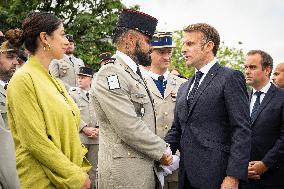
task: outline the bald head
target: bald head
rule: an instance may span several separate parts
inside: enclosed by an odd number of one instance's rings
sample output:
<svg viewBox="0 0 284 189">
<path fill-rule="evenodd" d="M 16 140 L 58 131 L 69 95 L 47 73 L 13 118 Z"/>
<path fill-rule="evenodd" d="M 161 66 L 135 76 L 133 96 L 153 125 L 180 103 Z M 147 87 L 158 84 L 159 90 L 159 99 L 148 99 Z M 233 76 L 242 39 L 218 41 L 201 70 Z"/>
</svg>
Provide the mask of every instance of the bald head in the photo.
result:
<svg viewBox="0 0 284 189">
<path fill-rule="evenodd" d="M 272 79 L 273 83 L 279 87 L 280 88 L 284 88 L 284 63 L 281 63 L 277 65 L 273 74 Z"/>
</svg>

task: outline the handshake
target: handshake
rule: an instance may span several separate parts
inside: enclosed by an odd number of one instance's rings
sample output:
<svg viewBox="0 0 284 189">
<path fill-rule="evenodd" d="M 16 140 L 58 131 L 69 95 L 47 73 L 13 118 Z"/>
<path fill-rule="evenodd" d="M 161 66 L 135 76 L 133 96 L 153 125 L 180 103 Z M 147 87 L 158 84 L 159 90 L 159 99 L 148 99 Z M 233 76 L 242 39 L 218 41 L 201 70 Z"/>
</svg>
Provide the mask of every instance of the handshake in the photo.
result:
<svg viewBox="0 0 284 189">
<path fill-rule="evenodd" d="M 175 155 L 172 155 L 172 152 L 169 145 L 168 145 L 166 150 L 161 159 L 160 160 L 161 166 L 164 167 L 172 168 L 177 169 L 179 165 L 179 157 Z"/>
<path fill-rule="evenodd" d="M 168 143 L 167 146 L 166 150 L 163 155 L 161 159 L 160 158 L 160 163 L 163 165 L 168 166 L 172 164 L 173 162 L 173 157 L 172 152 Z"/>
<path fill-rule="evenodd" d="M 171 173 L 179 168 L 179 160 L 180 160 L 179 156 L 175 155 L 172 155 L 172 152 L 169 146 L 168 146 L 165 152 L 160 160 L 160 163 L 157 175 L 160 182 L 163 188 L 164 184 L 164 177 L 170 174 L 173 174 Z"/>
<path fill-rule="evenodd" d="M 173 156 L 170 152 L 170 154 L 164 153 L 161 159 L 160 158 L 160 163 L 163 165 L 168 166 L 172 164 L 173 162 Z"/>
</svg>

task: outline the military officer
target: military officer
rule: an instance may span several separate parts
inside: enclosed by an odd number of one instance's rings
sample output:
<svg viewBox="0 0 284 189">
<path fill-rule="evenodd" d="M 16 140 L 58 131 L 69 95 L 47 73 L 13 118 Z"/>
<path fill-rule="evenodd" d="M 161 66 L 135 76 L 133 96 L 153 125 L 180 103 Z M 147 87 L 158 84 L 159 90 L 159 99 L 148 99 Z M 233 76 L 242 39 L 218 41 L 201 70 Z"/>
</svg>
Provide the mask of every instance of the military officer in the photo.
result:
<svg viewBox="0 0 284 189">
<path fill-rule="evenodd" d="M 75 87 L 77 83 L 76 82 L 78 72 L 80 67 L 84 66 L 84 62 L 80 59 L 76 57 L 73 55 L 75 48 L 75 42 L 73 36 L 67 33 L 66 38 L 68 39 L 69 43 L 65 53 L 63 59 L 59 60 L 53 60 L 50 65 L 49 68 L 50 73 L 54 75 L 55 77 L 60 79 L 68 91 L 70 87 Z"/>
<path fill-rule="evenodd" d="M 78 87 L 70 87 L 69 92 L 70 96 L 74 99 L 80 110 L 81 121 L 80 126 L 80 133 L 79 131 L 81 141 L 85 146 L 88 150 L 87 157 L 88 161 L 92 164 L 92 169 L 88 172 L 91 182 L 91 187 L 95 189 L 96 177 L 96 172 L 98 160 L 99 140 L 99 128 L 97 127 L 95 114 L 94 107 L 90 98 L 90 90 L 93 74 L 93 69 L 88 67 L 80 67 L 78 75 Z"/>
<path fill-rule="evenodd" d="M 17 56 L 17 49 L 14 47 L 18 45 L 10 43 L 10 38 L 12 42 L 12 36 L 16 36 L 13 34 L 20 30 L 9 30 L 6 34 L 7 41 L 3 40 L 0 44 L 0 114 L 1 112 L 0 121 L 0 189 L 16 189 L 20 188 L 20 186 L 17 172 L 16 171 L 16 165 L 14 143 L 8 125 L 7 119 L 6 98 L 6 92 L 7 84 L 10 79 L 16 70 L 16 65 L 18 65 Z"/>
<path fill-rule="evenodd" d="M 115 63 L 102 66 L 96 76 L 92 91 L 97 119 L 100 129 L 100 145 L 98 169 L 99 171 L 99 189 L 112 189 L 116 188 L 127 189 L 154 189 L 156 185 L 154 170 L 155 162 L 159 162 L 164 165 L 168 165 L 172 163 L 173 158 L 171 154 L 166 152 L 167 146 L 165 142 L 156 134 L 155 120 L 154 111 L 150 94 L 142 78 L 139 65 L 146 66 L 150 64 L 150 40 L 155 30 L 157 24 L 157 20 L 151 16 L 141 12 L 127 9 L 122 11 L 115 29 L 113 39 L 117 49 L 115 56 Z"/>
<path fill-rule="evenodd" d="M 156 114 L 157 130 L 157 134 L 163 139 L 171 126 L 173 121 L 175 103 L 176 101 L 177 92 L 181 84 L 186 81 L 186 80 L 179 77 L 170 73 L 168 69 L 171 63 L 172 50 L 174 46 L 172 42 L 172 33 L 168 32 L 159 32 L 155 33 L 151 42 L 152 49 L 151 56 L 151 66 L 148 75 L 145 79 L 150 92 L 151 92 L 154 102 Z M 172 175 L 168 175 L 165 179 L 164 189 L 178 189 L 178 171 L 174 171 Z"/>
</svg>

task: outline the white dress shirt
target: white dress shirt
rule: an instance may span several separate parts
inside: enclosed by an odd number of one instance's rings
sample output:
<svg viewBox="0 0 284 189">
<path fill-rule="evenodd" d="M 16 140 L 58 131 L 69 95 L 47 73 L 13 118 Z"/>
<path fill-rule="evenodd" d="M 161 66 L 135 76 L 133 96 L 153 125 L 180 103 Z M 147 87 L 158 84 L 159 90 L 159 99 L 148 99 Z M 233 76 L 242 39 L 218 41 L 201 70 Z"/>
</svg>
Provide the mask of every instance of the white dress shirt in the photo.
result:
<svg viewBox="0 0 284 189">
<path fill-rule="evenodd" d="M 156 80 L 158 80 L 158 78 L 160 75 L 155 73 L 150 70 L 149 69 L 148 75 L 149 73 L 150 77 Z M 168 70 L 163 74 L 164 78 L 164 81 L 167 81 L 168 77 L 170 72 Z"/>
<path fill-rule="evenodd" d="M 271 83 L 269 82 L 260 90 L 259 91 L 263 92 L 260 96 L 260 105 L 265 96 L 271 86 Z M 253 107 L 257 97 L 255 94 L 256 90 L 254 89 L 253 88 L 253 93 L 251 98 L 250 107 L 250 114 L 251 114 Z"/>
<path fill-rule="evenodd" d="M 199 85 L 200 85 L 209 71 L 217 61 L 217 60 L 215 57 L 213 60 L 204 66 L 199 70 L 195 69 L 195 75 L 197 71 L 199 71 L 203 73 L 203 74 L 200 80 Z M 195 79 L 191 86 L 189 92 L 191 91 L 194 85 L 195 81 Z"/>
</svg>

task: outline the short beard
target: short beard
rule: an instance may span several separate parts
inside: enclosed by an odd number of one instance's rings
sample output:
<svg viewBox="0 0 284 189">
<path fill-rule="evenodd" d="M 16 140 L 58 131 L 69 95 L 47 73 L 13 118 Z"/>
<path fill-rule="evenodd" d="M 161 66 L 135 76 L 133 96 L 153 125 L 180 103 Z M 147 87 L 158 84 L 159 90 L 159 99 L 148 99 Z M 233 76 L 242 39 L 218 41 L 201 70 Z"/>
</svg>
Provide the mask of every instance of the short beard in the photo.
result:
<svg viewBox="0 0 284 189">
<path fill-rule="evenodd" d="M 144 67 L 152 65 L 151 64 L 151 58 L 150 53 L 146 53 L 141 51 L 141 48 L 138 42 L 136 44 L 135 50 L 133 55 L 135 58 L 135 62 L 139 64 L 140 65 L 144 66 Z"/>
<path fill-rule="evenodd" d="M 5 81 L 3 82 L 8 82 L 11 78 L 13 76 L 14 72 L 5 71 L 5 72 L 0 71 L 0 80 Z"/>
</svg>

